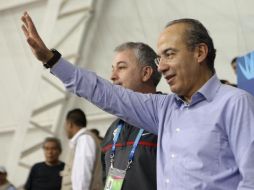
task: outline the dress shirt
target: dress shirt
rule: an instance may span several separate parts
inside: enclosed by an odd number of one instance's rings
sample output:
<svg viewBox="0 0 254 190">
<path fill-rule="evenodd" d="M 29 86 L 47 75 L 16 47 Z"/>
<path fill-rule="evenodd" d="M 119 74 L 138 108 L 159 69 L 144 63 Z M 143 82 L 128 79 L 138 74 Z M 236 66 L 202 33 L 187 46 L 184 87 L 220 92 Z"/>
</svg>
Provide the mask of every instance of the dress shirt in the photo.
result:
<svg viewBox="0 0 254 190">
<path fill-rule="evenodd" d="M 192 96 L 192 100 L 189 104 L 185 103 L 181 98 L 174 94 L 169 95 L 145 94 L 134 92 L 117 85 L 113 85 L 109 82 L 99 77 L 94 73 L 74 66 L 63 59 L 61 59 L 50 71 L 60 79 L 68 90 L 78 95 L 87 99 L 102 109 L 119 117 L 129 123 L 137 127 L 142 126 L 146 130 L 158 134 L 157 169 L 157 184 L 158 190 L 247 190 L 254 189 L 254 97 L 246 92 L 242 90 L 226 85 L 222 85 L 215 74 Z"/>
<path fill-rule="evenodd" d="M 96 145 L 93 138 L 89 135 L 85 134 L 84 133 L 86 129 L 82 128 L 73 136 L 69 143 L 71 149 L 75 148 L 75 154 L 73 162 L 72 175 L 71 177 L 72 181 L 72 186 L 73 190 L 89 190 L 90 185 L 92 177 L 92 173 L 96 156 Z"/>
</svg>

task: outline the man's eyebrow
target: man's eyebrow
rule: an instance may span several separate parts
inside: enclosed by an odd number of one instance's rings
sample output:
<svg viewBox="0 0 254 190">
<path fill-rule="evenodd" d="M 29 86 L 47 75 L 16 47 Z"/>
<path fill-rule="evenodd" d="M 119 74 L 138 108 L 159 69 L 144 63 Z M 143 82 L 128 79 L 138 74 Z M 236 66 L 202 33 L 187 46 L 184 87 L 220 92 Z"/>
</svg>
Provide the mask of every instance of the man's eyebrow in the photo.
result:
<svg viewBox="0 0 254 190">
<path fill-rule="evenodd" d="M 120 61 L 116 63 L 116 67 L 117 66 L 120 64 L 126 64 L 128 63 L 124 61 Z M 115 65 L 112 65 L 112 69 L 114 66 Z"/>
<path fill-rule="evenodd" d="M 161 54 L 157 54 L 157 58 L 160 58 L 162 56 L 160 55 L 165 55 L 168 51 L 172 51 L 176 52 L 179 50 L 175 48 L 168 48 L 164 50 L 163 50 Z"/>
<path fill-rule="evenodd" d="M 121 63 L 126 64 L 128 63 L 125 61 L 120 61 L 116 63 L 116 65 L 123 64 Z"/>
<path fill-rule="evenodd" d="M 177 49 L 173 48 L 168 48 L 164 50 L 163 50 L 162 54 L 166 54 L 167 51 L 175 51 L 176 53 Z"/>
</svg>

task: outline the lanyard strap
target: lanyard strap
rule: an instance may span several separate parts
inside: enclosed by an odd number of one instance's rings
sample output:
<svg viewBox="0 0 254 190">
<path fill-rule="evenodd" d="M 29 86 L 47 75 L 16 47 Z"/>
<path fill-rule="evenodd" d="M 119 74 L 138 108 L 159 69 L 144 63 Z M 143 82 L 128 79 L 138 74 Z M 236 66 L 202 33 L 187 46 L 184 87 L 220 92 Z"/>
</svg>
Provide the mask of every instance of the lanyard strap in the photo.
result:
<svg viewBox="0 0 254 190">
<path fill-rule="evenodd" d="M 119 137 L 121 131 L 124 124 L 122 120 L 120 120 L 117 127 L 117 131 L 113 139 L 113 143 L 111 152 L 111 156 L 114 156 L 115 155 L 116 143 Z"/>
<path fill-rule="evenodd" d="M 131 151 L 129 155 L 129 161 L 133 161 L 134 155 L 136 149 L 140 139 L 144 130 L 145 129 L 140 129 L 138 134 L 135 140 Z"/>
<path fill-rule="evenodd" d="M 110 155 L 111 161 L 110 161 L 111 163 L 111 167 L 113 167 L 114 158 L 116 147 L 116 143 L 119 137 L 121 131 L 124 124 L 122 120 L 120 120 L 117 127 L 117 130 L 116 134 L 113 139 L 113 143 L 111 153 L 111 157 Z M 130 168 L 131 163 L 133 162 L 134 154 L 139 142 L 144 130 L 145 129 L 140 129 L 138 135 L 137 135 L 133 145 L 130 153 L 128 158 L 128 162 L 126 170 L 129 168 Z"/>
</svg>

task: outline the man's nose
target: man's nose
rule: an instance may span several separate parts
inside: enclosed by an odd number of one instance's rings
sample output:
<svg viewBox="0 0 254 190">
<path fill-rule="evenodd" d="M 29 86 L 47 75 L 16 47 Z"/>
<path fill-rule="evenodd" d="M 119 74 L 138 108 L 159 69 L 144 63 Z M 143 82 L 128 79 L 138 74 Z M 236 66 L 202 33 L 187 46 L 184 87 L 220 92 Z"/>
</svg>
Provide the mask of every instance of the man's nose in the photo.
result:
<svg viewBox="0 0 254 190">
<path fill-rule="evenodd" d="M 166 71 L 168 68 L 169 67 L 168 64 L 166 64 L 161 58 L 157 65 L 157 70 L 162 73 Z"/>
<path fill-rule="evenodd" d="M 115 70 L 112 70 L 111 76 L 110 79 L 114 82 L 117 78 L 117 74 Z"/>
</svg>

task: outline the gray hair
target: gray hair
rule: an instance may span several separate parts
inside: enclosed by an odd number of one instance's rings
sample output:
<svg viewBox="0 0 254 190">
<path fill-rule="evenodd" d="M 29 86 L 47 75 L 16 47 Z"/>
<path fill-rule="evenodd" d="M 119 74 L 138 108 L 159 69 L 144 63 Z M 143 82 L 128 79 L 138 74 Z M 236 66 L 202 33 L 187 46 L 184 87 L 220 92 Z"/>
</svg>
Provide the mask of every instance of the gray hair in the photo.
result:
<svg viewBox="0 0 254 190">
<path fill-rule="evenodd" d="M 55 137 L 49 137 L 45 138 L 45 139 L 42 146 L 43 146 L 44 149 L 45 144 L 48 142 L 54 142 L 56 145 L 59 151 L 62 152 L 62 148 L 61 143 L 59 139 Z"/>
<path fill-rule="evenodd" d="M 158 71 L 157 66 L 155 63 L 155 58 L 156 60 L 157 55 L 153 49 L 149 46 L 146 44 L 139 42 L 127 42 L 122 44 L 121 44 L 115 48 L 115 52 L 121 52 L 125 50 L 133 50 L 135 54 L 139 64 L 147 66 L 150 66 L 153 70 L 153 72 L 151 78 L 153 83 L 155 87 L 157 86 L 161 78 L 161 73 Z"/>
<path fill-rule="evenodd" d="M 209 34 L 207 30 L 202 24 L 200 21 L 194 19 L 184 18 L 182 19 L 174 20 L 168 23 L 165 28 L 166 28 L 172 25 L 180 23 L 187 24 L 189 27 L 186 28 L 184 37 L 186 42 L 187 47 L 191 50 L 195 50 L 194 49 L 197 45 L 201 43 L 205 43 L 207 45 L 208 49 L 208 54 L 206 58 L 206 63 L 209 69 L 214 73 L 215 73 L 214 62 L 216 55 L 216 50 L 214 47 L 213 41 Z"/>
</svg>

